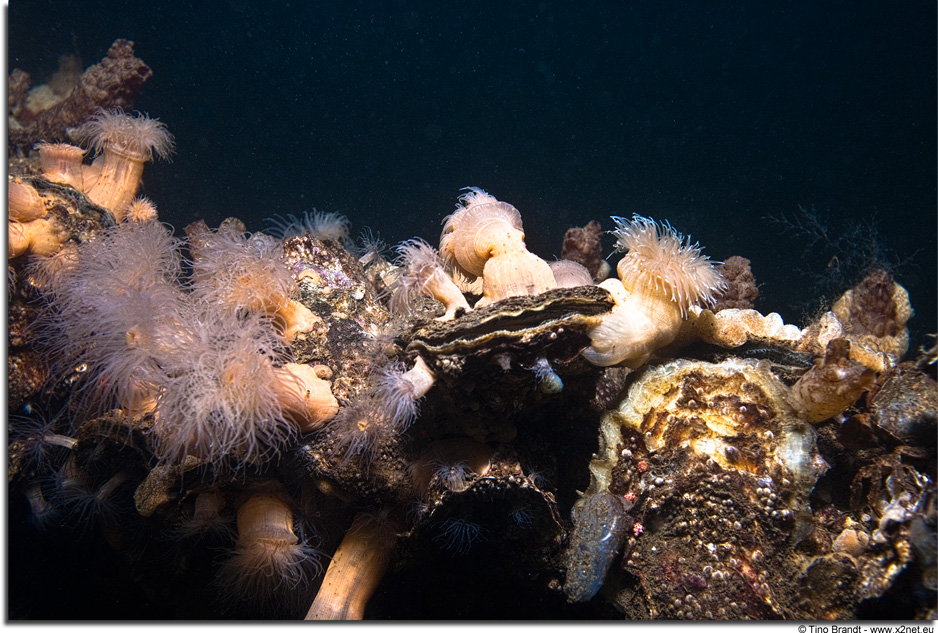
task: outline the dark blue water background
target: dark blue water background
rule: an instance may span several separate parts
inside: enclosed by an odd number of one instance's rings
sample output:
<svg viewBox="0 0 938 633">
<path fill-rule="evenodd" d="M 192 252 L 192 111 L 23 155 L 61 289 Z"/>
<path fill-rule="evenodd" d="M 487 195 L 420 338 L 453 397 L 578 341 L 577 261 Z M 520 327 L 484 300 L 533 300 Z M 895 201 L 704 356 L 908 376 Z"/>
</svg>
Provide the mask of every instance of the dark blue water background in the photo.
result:
<svg viewBox="0 0 938 633">
<path fill-rule="evenodd" d="M 212 225 L 233 214 L 258 231 L 271 214 L 340 211 L 352 220 L 354 234 L 369 226 L 391 244 L 419 234 L 433 243 L 462 186 L 475 185 L 519 207 L 532 251 L 548 259 L 559 256 L 564 229 L 595 218 L 611 229 L 608 216 L 640 213 L 668 221 L 700 242 L 715 260 L 738 254 L 750 258 L 763 295 L 756 306 L 801 324 L 823 295 L 829 300 L 855 281 L 869 261 L 870 233 L 838 239 L 858 227 L 874 227 L 877 252 L 909 290 L 918 315 L 913 322 L 917 344 L 936 326 L 936 11 L 934 2 L 729 2 L 581 3 L 247 2 L 168 3 L 13 0 L 9 9 L 10 65 L 30 71 L 38 83 L 54 72 L 62 53 L 78 53 L 86 65 L 99 61 L 115 37 L 129 38 L 154 73 L 136 103 L 137 108 L 165 121 L 177 138 L 178 152 L 172 163 L 150 165 L 145 174 L 145 192 L 157 203 L 161 218 L 179 228 L 200 217 Z M 765 218 L 799 217 L 799 204 L 825 224 L 831 244 L 816 243 Z"/>
</svg>

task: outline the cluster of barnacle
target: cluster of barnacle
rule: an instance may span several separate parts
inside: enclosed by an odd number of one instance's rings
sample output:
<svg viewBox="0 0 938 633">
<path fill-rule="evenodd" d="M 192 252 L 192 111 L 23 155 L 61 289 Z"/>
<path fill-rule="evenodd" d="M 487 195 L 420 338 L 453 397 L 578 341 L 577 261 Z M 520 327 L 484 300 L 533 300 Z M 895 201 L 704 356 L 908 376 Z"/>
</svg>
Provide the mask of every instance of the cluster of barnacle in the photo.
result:
<svg viewBox="0 0 938 633">
<path fill-rule="evenodd" d="M 733 349 L 750 341 L 818 360 L 786 385 L 764 360 L 678 361 L 641 370 L 621 404 L 603 416 L 590 487 L 574 507 L 563 590 L 572 602 L 598 594 L 616 559 L 640 581 L 610 599 L 625 609 L 639 591 L 653 614 L 681 617 L 793 616 L 773 591 L 789 570 L 785 558 L 812 526 L 808 497 L 825 468 L 811 424 L 837 417 L 873 385 L 874 374 L 902 356 L 909 298 L 891 279 L 877 281 L 843 301 L 884 303 L 890 324 L 852 325 L 851 313 L 870 319 L 862 308 L 841 306 L 804 330 L 746 307 L 708 311 L 727 283 L 698 247 L 668 225 L 637 215 L 632 220 L 616 217 L 617 277 L 595 284 L 596 257 L 584 258 L 595 272 L 571 261 L 546 262 L 526 249 L 519 210 L 473 187 L 445 220 L 438 250 L 417 237 L 398 244 L 396 267 L 383 260 L 374 237 L 353 257 L 345 217 L 320 213 L 276 219 L 267 233 L 248 234 L 240 222 L 228 219 L 214 232 L 201 221 L 186 227 L 186 240 L 175 239 L 135 197 L 145 160 L 171 151 L 173 141 L 159 121 L 116 111 L 99 111 L 78 134 L 101 156 L 83 165 L 85 149 L 39 144 L 40 177 L 11 181 L 11 234 L 32 235 L 10 257 L 30 256 L 24 279 L 47 307 L 29 328 L 34 347 L 53 363 L 49 392 L 69 395 L 69 414 L 43 426 L 14 420 L 11 448 L 20 481 L 38 521 L 70 507 L 114 521 L 100 509 L 132 485 L 136 514 L 177 523 L 179 538 L 210 537 L 226 542 L 231 553 L 218 570 L 219 586 L 229 595 L 266 610 L 303 594 L 323 576 L 307 618 L 361 618 L 401 539 L 431 533 L 442 549 L 464 556 L 476 540 L 495 532 L 470 517 L 472 500 L 495 498 L 504 512 L 498 530 L 526 541 L 535 525 L 559 535 L 556 500 L 534 480 L 512 444 L 526 405 L 547 402 L 565 390 L 565 379 L 646 366 L 655 355 L 669 357 L 696 341 Z M 65 188 L 109 212 L 118 223 L 78 234 L 60 217 L 42 217 Z M 927 495 L 905 496 L 898 490 L 880 508 L 880 536 L 911 520 Z M 316 541 L 332 538 L 310 521 L 318 514 L 345 534 L 324 571 Z M 741 263 L 733 277 L 740 297 L 751 296 L 751 277 Z M 687 598 L 666 584 L 697 587 Z M 25 231 L 39 219 L 59 228 Z M 578 244 L 598 246 L 594 228 Z M 501 384 L 482 397 L 477 385 Z M 858 548 L 846 535 L 838 548 Z"/>
</svg>

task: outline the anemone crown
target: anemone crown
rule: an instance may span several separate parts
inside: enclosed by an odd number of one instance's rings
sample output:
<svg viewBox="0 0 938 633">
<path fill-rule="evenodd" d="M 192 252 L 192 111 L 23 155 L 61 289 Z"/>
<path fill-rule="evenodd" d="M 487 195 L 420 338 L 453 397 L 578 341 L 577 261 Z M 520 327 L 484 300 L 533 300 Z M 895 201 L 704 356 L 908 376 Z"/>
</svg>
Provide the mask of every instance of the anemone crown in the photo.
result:
<svg viewBox="0 0 938 633">
<path fill-rule="evenodd" d="M 99 109 L 88 122 L 78 128 L 77 135 L 80 139 L 87 141 L 96 152 L 111 150 L 137 160 L 152 160 L 154 153 L 161 158 L 168 160 L 175 148 L 174 138 L 168 131 L 164 123 L 139 112 L 136 116 L 124 113 L 121 108 L 110 110 Z"/>
<path fill-rule="evenodd" d="M 318 239 L 325 240 L 329 239 L 344 242 L 349 238 L 350 222 L 347 217 L 337 212 L 324 212 L 313 209 L 298 217 L 291 213 L 285 216 L 278 214 L 266 219 L 270 223 L 264 230 L 278 239 L 285 239 L 296 236 L 309 235 Z"/>
<path fill-rule="evenodd" d="M 665 291 L 672 301 L 680 305 L 683 315 L 691 305 L 702 304 L 713 305 L 716 296 L 726 287 L 722 276 L 712 265 L 708 257 L 702 254 L 698 243 L 691 244 L 689 236 L 686 238 L 667 223 L 660 224 L 652 219 L 635 214 L 631 220 L 616 216 L 612 216 L 617 228 L 611 232 L 617 237 L 616 251 L 628 251 L 618 265 L 619 274 L 624 283 L 628 279 L 640 285 Z"/>
</svg>

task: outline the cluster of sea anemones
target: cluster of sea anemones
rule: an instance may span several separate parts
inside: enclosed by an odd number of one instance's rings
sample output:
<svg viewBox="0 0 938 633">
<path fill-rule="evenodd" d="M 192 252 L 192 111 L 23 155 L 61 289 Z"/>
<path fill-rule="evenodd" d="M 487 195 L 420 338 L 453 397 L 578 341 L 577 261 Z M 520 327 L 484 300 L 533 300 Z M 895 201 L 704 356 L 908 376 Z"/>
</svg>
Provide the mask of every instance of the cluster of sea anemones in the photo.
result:
<svg viewBox="0 0 938 633">
<path fill-rule="evenodd" d="M 174 141 L 165 124 L 144 114 L 130 115 L 118 108 L 111 110 L 99 109 L 90 120 L 75 130 L 75 136 L 99 156 L 89 165 L 83 165 L 82 161 L 87 149 L 63 143 L 41 143 L 37 145 L 40 157 L 40 167 L 45 178 L 53 182 L 71 186 L 82 192 L 93 202 L 109 210 L 119 222 L 125 217 L 141 183 L 144 164 L 157 156 L 168 159 L 174 150 Z"/>
<path fill-rule="evenodd" d="M 33 186 L 15 179 L 8 182 L 8 209 L 9 213 L 8 232 L 8 258 L 12 259 L 27 254 L 42 256 L 50 256 L 58 252 L 67 239 L 67 235 L 64 229 L 55 219 L 50 217 L 45 200 Z"/>
<path fill-rule="evenodd" d="M 436 375 L 418 355 L 413 367 L 407 371 L 400 363 L 390 363 L 374 372 L 367 390 L 354 401 L 340 411 L 324 432 L 332 441 L 332 452 L 346 463 L 354 458 L 363 458 L 367 463 L 374 459 L 383 441 L 406 430 L 417 419 L 420 401 L 436 382 Z"/>
<path fill-rule="evenodd" d="M 305 306 L 290 296 L 296 284 L 289 268 L 285 263 L 281 243 L 261 233 L 250 235 L 225 227 L 213 232 L 202 222 L 196 222 L 187 227 L 192 264 L 193 295 L 197 300 L 218 306 L 220 310 L 236 314 L 243 312 L 262 313 L 271 316 L 286 341 L 291 341 L 299 334 L 317 327 L 321 320 Z"/>
<path fill-rule="evenodd" d="M 91 202 L 107 209 L 119 223 L 126 218 L 137 223 L 156 219 L 156 205 L 144 198 L 135 198 L 141 182 L 144 163 L 153 159 L 154 155 L 168 159 L 174 149 L 174 140 L 163 123 L 146 115 L 131 116 L 118 108 L 111 110 L 99 109 L 89 121 L 75 129 L 75 136 L 99 155 L 90 165 L 82 163 L 88 149 L 63 143 L 38 143 L 39 165 L 44 178 L 54 183 L 71 186 L 84 194 Z M 9 245 L 8 257 L 12 259 L 26 254 L 49 257 L 60 250 L 69 237 L 61 223 L 49 214 L 44 197 L 27 183 L 11 181 L 9 185 L 10 214 L 8 227 Z"/>
<path fill-rule="evenodd" d="M 337 413 L 339 407 L 327 383 L 310 366 L 295 365 L 266 302 L 233 305 L 212 298 L 226 292 L 219 288 L 236 267 L 257 289 L 266 289 L 269 296 L 286 285 L 273 252 L 250 253 L 250 240 L 231 237 L 230 258 L 199 244 L 198 275 L 193 275 L 190 291 L 181 285 L 181 243 L 156 221 L 139 224 L 119 224 L 103 232 L 97 239 L 78 245 L 65 265 L 46 271 L 42 277 L 49 308 L 36 325 L 37 340 L 57 365 L 59 379 L 81 373 L 80 402 L 93 410 L 119 407 L 132 417 L 152 410 L 156 418 L 151 430 L 157 455 L 176 464 L 190 454 L 216 463 L 230 454 L 250 463 L 275 452 L 300 430 L 313 430 Z M 231 263 L 240 258 L 239 269 Z"/>
<path fill-rule="evenodd" d="M 146 115 L 130 116 L 119 109 L 111 110 L 100 110 L 86 123 L 77 129 L 77 137 L 88 144 L 99 155 L 90 166 L 82 166 L 82 190 L 91 201 L 110 210 L 118 221 L 122 219 L 138 190 L 142 177 L 144 164 L 157 156 L 168 160 L 174 149 L 174 141 L 165 124 Z"/>
</svg>

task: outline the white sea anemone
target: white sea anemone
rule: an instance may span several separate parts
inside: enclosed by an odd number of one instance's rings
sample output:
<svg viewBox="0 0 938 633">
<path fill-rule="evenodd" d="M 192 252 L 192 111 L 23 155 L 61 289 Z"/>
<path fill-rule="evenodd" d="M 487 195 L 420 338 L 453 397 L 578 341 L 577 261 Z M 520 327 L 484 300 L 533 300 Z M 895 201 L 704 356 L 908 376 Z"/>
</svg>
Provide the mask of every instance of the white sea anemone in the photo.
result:
<svg viewBox="0 0 938 633">
<path fill-rule="evenodd" d="M 609 279 L 599 285 L 611 293 L 616 304 L 611 312 L 589 331 L 591 346 L 582 353 L 592 364 L 603 366 L 622 364 L 635 368 L 644 363 L 654 351 L 673 341 L 690 306 L 697 304 L 710 304 L 725 285 L 721 275 L 701 253 L 697 244 L 692 244 L 668 224 L 660 225 L 651 219 L 635 215 L 631 221 L 618 217 L 612 217 L 616 224 L 617 250 L 628 251 L 617 266 L 619 280 Z"/>
<path fill-rule="evenodd" d="M 396 263 L 403 269 L 391 285 L 391 309 L 397 313 L 409 313 L 412 300 L 416 294 L 425 294 L 434 298 L 444 304 L 446 311 L 438 320 L 452 320 L 458 310 L 470 311 L 470 307 L 464 296 L 449 276 L 445 273 L 442 261 L 437 251 L 423 240 L 416 238 L 402 242 L 397 248 L 398 256 Z"/>
<path fill-rule="evenodd" d="M 698 244 L 691 244 L 689 235 L 686 239 L 666 222 L 659 224 L 655 220 L 635 214 L 631 221 L 621 217 L 612 216 L 617 228 L 612 233 L 617 237 L 616 248 L 619 252 L 627 251 L 617 268 L 621 280 L 629 291 L 637 285 L 663 290 L 681 308 L 682 317 L 691 305 L 700 304 L 712 305 L 725 285 L 721 275 L 712 265 L 708 257 L 703 255 Z"/>
</svg>

